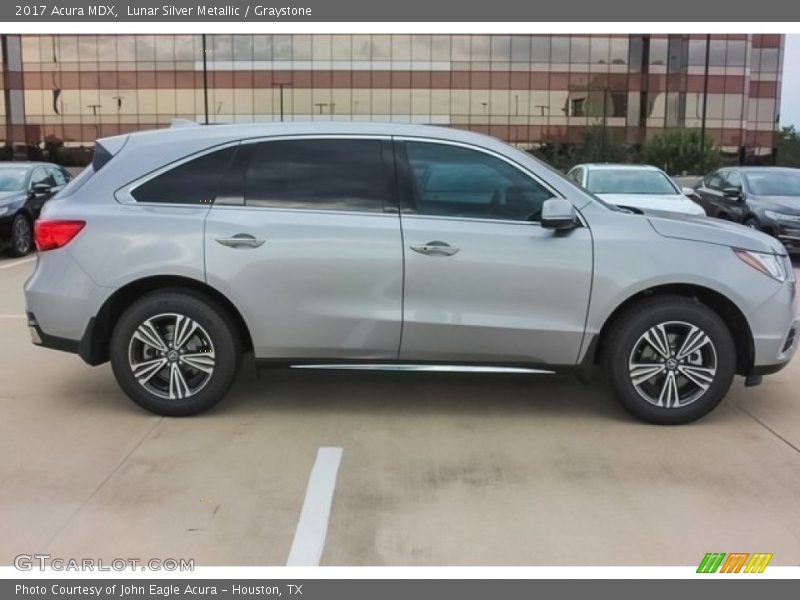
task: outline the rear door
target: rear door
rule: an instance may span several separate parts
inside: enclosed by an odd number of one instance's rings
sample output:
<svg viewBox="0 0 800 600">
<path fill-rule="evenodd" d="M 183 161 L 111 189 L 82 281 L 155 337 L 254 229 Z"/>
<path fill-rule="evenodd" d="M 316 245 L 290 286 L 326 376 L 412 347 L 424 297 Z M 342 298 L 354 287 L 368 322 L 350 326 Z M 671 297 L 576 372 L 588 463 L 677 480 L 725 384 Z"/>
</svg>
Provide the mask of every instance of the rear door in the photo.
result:
<svg viewBox="0 0 800 600">
<path fill-rule="evenodd" d="M 257 357 L 282 359 L 396 359 L 399 348 L 402 313 L 402 249 L 391 143 L 389 139 L 371 138 L 302 137 L 264 140 L 240 145 L 236 159 L 207 217 L 205 235 L 207 282 L 227 295 L 243 315 L 249 327 Z"/>
</svg>

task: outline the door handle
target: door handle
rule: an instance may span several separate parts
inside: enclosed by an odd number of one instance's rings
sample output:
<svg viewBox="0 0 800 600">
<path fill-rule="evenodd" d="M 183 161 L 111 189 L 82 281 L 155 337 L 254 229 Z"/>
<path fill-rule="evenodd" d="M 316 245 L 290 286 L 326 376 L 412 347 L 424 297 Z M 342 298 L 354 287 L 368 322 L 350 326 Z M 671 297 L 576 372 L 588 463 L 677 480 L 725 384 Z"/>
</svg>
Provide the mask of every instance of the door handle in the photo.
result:
<svg viewBox="0 0 800 600">
<path fill-rule="evenodd" d="M 418 253 L 428 256 L 452 256 L 459 252 L 459 248 L 455 248 L 444 242 L 440 241 L 431 241 L 423 245 L 414 245 L 410 246 L 410 249 Z"/>
<path fill-rule="evenodd" d="M 216 238 L 217 242 L 222 245 L 234 248 L 257 248 L 264 244 L 265 240 L 261 239 L 257 239 L 253 236 L 249 234 L 240 233 L 226 238 Z"/>
</svg>

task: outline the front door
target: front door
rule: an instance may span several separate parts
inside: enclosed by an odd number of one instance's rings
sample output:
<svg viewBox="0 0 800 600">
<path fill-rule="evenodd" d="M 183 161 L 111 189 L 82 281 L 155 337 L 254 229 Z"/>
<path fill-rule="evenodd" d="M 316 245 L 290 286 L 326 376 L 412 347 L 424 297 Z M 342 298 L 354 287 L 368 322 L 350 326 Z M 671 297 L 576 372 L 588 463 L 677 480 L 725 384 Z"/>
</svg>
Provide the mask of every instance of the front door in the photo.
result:
<svg viewBox="0 0 800 600">
<path fill-rule="evenodd" d="M 400 359 L 411 361 L 425 361 L 575 365 L 584 331 L 592 273 L 592 242 L 589 228 L 582 226 L 563 234 L 542 228 L 539 223 L 543 201 L 555 195 L 543 184 L 504 158 L 473 148 L 439 142 L 411 141 L 398 142 L 398 153 L 408 208 L 402 214 L 405 261 L 404 322 Z"/>
</svg>

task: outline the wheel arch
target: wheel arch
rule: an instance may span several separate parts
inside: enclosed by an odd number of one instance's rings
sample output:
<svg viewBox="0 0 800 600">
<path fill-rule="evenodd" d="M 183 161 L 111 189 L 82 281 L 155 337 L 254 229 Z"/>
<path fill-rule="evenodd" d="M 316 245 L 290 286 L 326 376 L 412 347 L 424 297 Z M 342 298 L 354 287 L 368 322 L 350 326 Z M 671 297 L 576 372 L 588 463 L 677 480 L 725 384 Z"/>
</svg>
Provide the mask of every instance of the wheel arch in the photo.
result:
<svg viewBox="0 0 800 600">
<path fill-rule="evenodd" d="M 186 289 L 205 296 L 225 310 L 236 325 L 244 350 L 252 350 L 252 340 L 249 329 L 240 312 L 223 293 L 204 282 L 188 277 L 169 275 L 147 277 L 130 282 L 115 291 L 104 303 L 89 325 L 80 343 L 79 354 L 89 365 L 99 365 L 109 360 L 109 345 L 112 331 L 123 312 L 137 300 L 147 293 L 168 288 L 173 289 Z"/>
<path fill-rule="evenodd" d="M 657 296 L 676 295 L 692 299 L 708 307 L 720 316 L 730 331 L 734 339 L 737 360 L 736 373 L 740 375 L 746 375 L 752 370 L 755 352 L 752 332 L 745 316 L 736 304 L 720 292 L 706 287 L 694 284 L 662 284 L 642 290 L 630 296 L 618 305 L 605 321 L 596 339 L 589 349 L 590 356 L 584 358 L 584 362 L 596 364 L 601 361 L 609 331 L 629 307 L 644 299 Z"/>
</svg>

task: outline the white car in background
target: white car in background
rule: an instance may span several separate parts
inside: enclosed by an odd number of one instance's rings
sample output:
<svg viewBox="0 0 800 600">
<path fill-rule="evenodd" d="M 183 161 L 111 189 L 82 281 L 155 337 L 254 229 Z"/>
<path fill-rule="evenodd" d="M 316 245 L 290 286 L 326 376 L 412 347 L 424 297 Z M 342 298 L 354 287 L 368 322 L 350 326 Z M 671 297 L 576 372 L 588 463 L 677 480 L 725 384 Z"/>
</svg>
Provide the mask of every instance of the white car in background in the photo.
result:
<svg viewBox="0 0 800 600">
<path fill-rule="evenodd" d="M 650 211 L 661 211 L 699 216 L 706 216 L 703 208 L 685 195 L 665 172 L 653 166 L 645 165 L 609 164 L 581 164 L 572 168 L 567 175 L 570 179 L 608 203 L 637 212 Z"/>
</svg>

